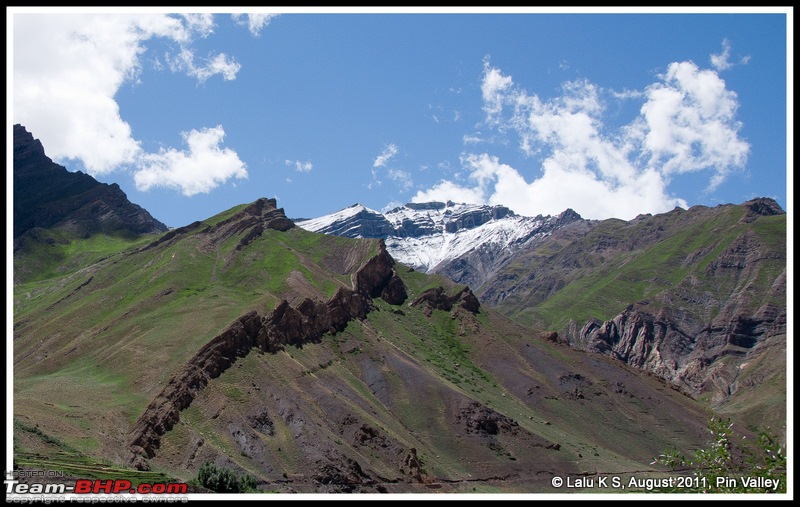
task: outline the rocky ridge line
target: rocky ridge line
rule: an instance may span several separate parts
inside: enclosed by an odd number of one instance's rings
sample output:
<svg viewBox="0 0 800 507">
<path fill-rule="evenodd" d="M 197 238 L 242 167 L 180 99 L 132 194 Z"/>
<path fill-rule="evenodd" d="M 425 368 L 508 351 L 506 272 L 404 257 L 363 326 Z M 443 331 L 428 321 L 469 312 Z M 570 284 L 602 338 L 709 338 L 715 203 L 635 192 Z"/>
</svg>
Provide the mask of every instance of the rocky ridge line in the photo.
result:
<svg viewBox="0 0 800 507">
<path fill-rule="evenodd" d="M 253 312 L 243 315 L 199 350 L 146 408 L 135 424 L 130 434 L 131 463 L 138 469 L 149 469 L 146 459 L 154 457 L 162 436 L 178 422 L 180 412 L 189 406 L 197 395 L 208 383 L 233 365 L 237 358 L 246 356 L 254 347 L 269 353 L 276 353 L 285 345 L 299 345 L 319 340 L 323 334 L 341 332 L 352 319 L 364 319 L 373 306 L 372 297 L 380 297 L 392 304 L 402 304 L 407 297 L 405 286 L 393 268 L 394 262 L 381 240 L 379 253 L 364 264 L 352 277 L 353 290 L 341 287 L 328 302 L 317 302 L 307 298 L 294 308 L 285 299 L 266 317 Z"/>
<path fill-rule="evenodd" d="M 87 237 L 95 233 L 124 233 L 138 235 L 167 231 L 167 226 L 154 218 L 143 208 L 131 202 L 117 184 L 100 183 L 91 176 L 80 171 L 70 172 L 65 167 L 55 163 L 46 154 L 42 143 L 20 124 L 14 124 L 13 129 L 13 170 L 14 214 L 13 234 L 15 252 L 22 247 L 24 237 L 37 238 L 37 231 L 44 229 L 61 228 L 79 236 Z"/>
</svg>

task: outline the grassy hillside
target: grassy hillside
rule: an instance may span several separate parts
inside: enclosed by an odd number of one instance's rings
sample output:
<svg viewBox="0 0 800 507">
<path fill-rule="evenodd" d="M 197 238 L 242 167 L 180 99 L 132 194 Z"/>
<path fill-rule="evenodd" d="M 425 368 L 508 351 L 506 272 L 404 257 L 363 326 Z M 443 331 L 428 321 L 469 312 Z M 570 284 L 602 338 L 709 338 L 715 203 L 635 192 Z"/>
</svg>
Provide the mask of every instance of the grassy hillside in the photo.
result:
<svg viewBox="0 0 800 507">
<path fill-rule="evenodd" d="M 703 320 L 711 321 L 731 295 L 743 289 L 742 281 L 735 276 L 715 276 L 708 268 L 740 238 L 751 234 L 767 251 L 757 273 L 753 275 L 754 289 L 769 298 L 769 287 L 785 269 L 786 233 L 786 215 L 762 216 L 751 222 L 742 222 L 746 207 L 729 205 L 713 209 L 697 207 L 690 211 L 678 210 L 662 215 L 644 217 L 630 222 L 606 220 L 575 240 L 564 241 L 559 235 L 518 256 L 498 278 L 504 281 L 483 287 L 481 292 L 509 316 L 522 323 L 554 329 L 564 329 L 571 320 L 581 323 L 593 318 L 604 320 L 611 318 L 633 303 L 648 300 L 656 313 L 664 306 L 664 293 L 690 292 L 694 295 L 708 297 L 708 301 L 687 301 Z M 547 293 L 539 292 L 536 280 L 554 279 L 552 290 Z M 753 311 L 764 301 L 754 300 L 746 308 Z M 512 293 L 503 299 L 494 295 L 500 292 Z M 786 305 L 785 299 L 774 302 Z"/>
<path fill-rule="evenodd" d="M 549 341 L 484 307 L 475 315 L 460 307 L 447 311 L 409 305 L 426 289 L 442 286 L 451 295 L 459 289 L 442 278 L 425 276 L 398 265 L 395 269 L 408 290 L 408 301 L 398 306 L 377 299 L 366 319 L 352 321 L 342 332 L 324 335 L 320 341 L 271 353 L 252 351 L 208 383 L 165 436 L 149 465 L 153 471 L 188 481 L 206 460 L 256 476 L 264 491 L 550 491 L 550 478 L 563 473 L 627 472 L 649 469 L 652 458 L 666 446 L 691 447 L 701 443 L 708 413 L 698 404 L 649 377 L 599 356 L 589 356 Z M 296 228 L 283 231 L 260 227 L 247 213 L 254 205 L 245 205 L 164 235 L 130 243 L 92 238 L 70 242 L 67 261 L 14 286 L 14 415 L 17 427 L 16 453 L 29 461 L 37 455 L 30 427 L 75 453 L 123 466 L 130 462 L 128 435 L 137 417 L 195 353 L 249 310 L 266 315 L 283 299 L 294 305 L 307 298 L 325 302 L 340 287 L 351 287 L 351 276 L 378 252 L 378 242 L 313 234 Z"/>
<path fill-rule="evenodd" d="M 613 352 L 624 360 L 632 352 L 644 368 L 685 386 L 691 393 L 722 412 L 741 416 L 752 426 L 786 429 L 786 215 L 772 200 L 758 199 L 739 205 L 724 205 L 711 208 L 700 206 L 653 216 L 647 215 L 628 222 L 613 220 L 572 224 L 518 255 L 477 293 L 481 299 L 518 322 L 535 328 L 556 330 L 562 338 L 578 348 L 592 348 L 591 331 L 608 326 L 613 329 L 600 348 L 627 347 Z M 620 327 L 634 315 L 647 315 L 652 323 L 649 333 L 637 335 L 641 329 Z"/>
</svg>

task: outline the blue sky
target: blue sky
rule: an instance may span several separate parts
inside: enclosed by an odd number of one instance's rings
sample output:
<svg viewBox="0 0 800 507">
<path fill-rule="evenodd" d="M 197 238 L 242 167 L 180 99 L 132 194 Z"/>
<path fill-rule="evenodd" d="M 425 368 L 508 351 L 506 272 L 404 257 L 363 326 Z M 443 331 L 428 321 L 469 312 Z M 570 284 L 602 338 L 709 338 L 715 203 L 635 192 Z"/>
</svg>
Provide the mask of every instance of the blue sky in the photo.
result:
<svg viewBox="0 0 800 507">
<path fill-rule="evenodd" d="M 119 17 L 116 12 L 12 10 L 9 19 L 9 125 L 20 122 L 42 141 L 49 156 L 71 170 L 84 170 L 105 183 L 117 182 L 130 198 L 171 227 L 182 226 L 263 196 L 276 197 L 290 218 L 321 216 L 358 202 L 380 211 L 410 201 L 441 200 L 503 204 L 523 215 L 554 214 L 571 207 L 587 218 L 624 218 L 699 204 L 739 203 L 756 196 L 774 197 L 787 210 L 787 130 L 791 133 L 792 118 L 787 116 L 787 15 L 792 9 L 641 14 L 607 10 L 583 14 L 536 11 L 507 13 L 399 12 L 388 14 L 303 11 L 232 15 L 221 12 L 187 16 L 152 10 Z"/>
</svg>

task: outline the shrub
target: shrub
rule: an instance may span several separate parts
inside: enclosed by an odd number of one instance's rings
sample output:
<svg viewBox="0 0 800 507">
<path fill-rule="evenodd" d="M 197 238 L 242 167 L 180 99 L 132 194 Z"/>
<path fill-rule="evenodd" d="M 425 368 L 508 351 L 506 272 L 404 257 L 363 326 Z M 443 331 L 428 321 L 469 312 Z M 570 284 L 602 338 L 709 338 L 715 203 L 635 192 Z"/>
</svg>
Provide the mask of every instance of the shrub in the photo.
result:
<svg viewBox="0 0 800 507">
<path fill-rule="evenodd" d="M 693 489 L 681 489 L 675 491 L 688 492 L 732 493 L 786 493 L 787 460 L 784 448 L 779 442 L 776 436 L 766 431 L 761 431 L 753 443 L 744 436 L 735 436 L 731 420 L 712 417 L 708 427 L 711 437 L 706 447 L 696 450 L 693 456 L 687 456 L 675 449 L 663 452 L 654 462 L 663 464 L 674 470 L 687 469 L 698 480 L 693 483 L 698 486 Z M 778 487 L 774 490 L 764 487 L 759 478 L 778 480 Z"/>
<path fill-rule="evenodd" d="M 235 472 L 227 468 L 221 467 L 219 468 L 211 462 L 205 462 L 201 466 L 198 472 L 197 481 L 199 485 L 215 492 L 222 493 L 239 493 L 256 491 L 256 481 L 252 476 L 248 475 L 241 477 Z"/>
</svg>

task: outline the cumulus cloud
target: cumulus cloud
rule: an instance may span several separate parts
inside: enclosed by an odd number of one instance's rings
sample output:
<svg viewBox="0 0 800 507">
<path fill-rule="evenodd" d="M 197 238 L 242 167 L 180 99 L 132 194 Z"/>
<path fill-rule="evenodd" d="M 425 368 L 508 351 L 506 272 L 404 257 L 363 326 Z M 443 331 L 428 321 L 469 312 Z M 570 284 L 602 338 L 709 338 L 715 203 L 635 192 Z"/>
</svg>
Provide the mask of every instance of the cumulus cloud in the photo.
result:
<svg viewBox="0 0 800 507">
<path fill-rule="evenodd" d="M 377 168 L 385 166 L 391 158 L 392 158 L 399 152 L 398 147 L 394 144 L 388 144 L 380 155 L 378 155 L 374 161 L 373 166 Z"/>
<path fill-rule="evenodd" d="M 225 135 L 222 126 L 181 133 L 188 150 L 181 151 L 173 148 L 163 149 L 158 153 L 144 155 L 141 160 L 141 169 L 136 172 L 133 178 L 138 189 L 144 191 L 157 187 L 163 187 L 177 190 L 187 197 L 200 193 L 207 193 L 232 178 L 245 179 L 248 175 L 244 164 L 233 150 L 220 147 Z"/>
<path fill-rule="evenodd" d="M 554 98 L 544 99 L 517 86 L 511 77 L 491 65 L 487 58 L 484 62 L 482 89 L 485 124 L 499 133 L 516 135 L 522 152 L 543 162 L 533 178 L 485 153 L 462 155 L 462 168 L 468 172 L 468 182 L 441 181 L 428 190 L 418 191 L 412 200 L 419 202 L 430 199 L 503 204 L 522 214 L 554 214 L 571 207 L 587 218 L 600 219 L 613 217 L 629 219 L 641 213 L 660 213 L 678 206 L 686 207 L 686 201 L 668 192 L 670 180 L 683 174 L 702 171 L 710 174 L 709 189 L 714 190 L 732 171 L 745 166 L 750 146 L 738 136 L 741 125 L 735 118 L 737 98 L 715 71 L 699 69 L 693 62 L 672 63 L 657 81 L 641 92 L 627 90 L 621 93 L 603 89 L 587 80 L 570 81 L 563 84 L 561 94 Z M 604 120 L 609 100 L 641 100 L 640 114 L 631 122 L 616 129 L 609 128 Z"/>
<path fill-rule="evenodd" d="M 152 175 L 164 173 L 166 185 L 188 194 L 213 188 L 206 183 L 196 187 L 183 178 L 173 178 L 167 168 L 181 165 L 157 161 L 162 157 L 168 158 L 178 152 L 173 150 L 153 155 L 145 153 L 130 126 L 121 115 L 115 96 L 124 82 L 138 82 L 148 41 L 159 37 L 173 47 L 162 60 L 174 71 L 184 72 L 202 82 L 217 75 L 226 80 L 234 79 L 240 67 L 229 55 L 212 53 L 206 58 L 197 58 L 192 47 L 194 41 L 212 35 L 215 26 L 212 14 L 191 14 L 177 15 L 153 13 L 123 14 L 102 14 L 14 13 L 13 18 L 13 122 L 22 124 L 44 143 L 50 156 L 57 161 L 79 160 L 91 175 L 105 174 L 124 167 L 142 171 L 136 183 L 142 188 L 158 186 Z M 217 146 L 217 155 L 224 154 L 227 159 L 238 158 L 230 149 L 223 150 Z M 218 129 L 204 129 L 186 138 L 195 140 L 203 133 L 215 133 Z M 163 67 L 161 58 L 151 54 L 149 59 L 157 69 Z M 245 166 L 240 163 L 240 168 L 229 173 L 242 174 Z M 216 182 L 223 169 L 211 179 Z"/>
<path fill-rule="evenodd" d="M 411 199 L 412 202 L 430 202 L 435 201 L 444 202 L 451 200 L 455 202 L 473 204 L 486 204 L 486 199 L 480 189 L 465 187 L 451 181 L 443 180 L 427 190 L 420 190 Z"/>
<path fill-rule="evenodd" d="M 647 100 L 641 109 L 641 117 L 634 122 L 629 131 L 632 141 L 641 143 L 641 153 L 645 158 L 648 168 L 656 169 L 666 175 L 710 170 L 714 172 L 709 185 L 712 190 L 724 181 L 730 171 L 744 166 L 751 148 L 747 142 L 739 138 L 738 133 L 742 126 L 735 118 L 738 103 L 736 93 L 726 89 L 725 82 L 713 71 L 700 69 L 691 62 L 671 63 L 661 82 L 649 86 L 646 91 Z"/>
<path fill-rule="evenodd" d="M 446 180 L 441 181 L 428 190 L 417 192 L 411 202 L 444 201 L 449 200 L 476 204 L 505 205 L 519 213 L 532 216 L 540 214 L 555 215 L 570 207 L 586 218 L 606 218 L 611 217 L 632 218 L 641 213 L 655 202 L 664 202 L 667 211 L 677 206 L 686 207 L 687 203 L 683 199 L 673 198 L 663 199 L 664 181 L 656 171 L 645 171 L 631 179 L 624 187 L 601 179 L 592 171 L 570 166 L 568 161 L 558 161 L 546 162 L 543 176 L 529 183 L 518 170 L 506 164 L 501 163 L 497 157 L 483 153 L 463 155 L 461 163 L 468 172 L 469 184 L 462 185 Z"/>
<path fill-rule="evenodd" d="M 270 23 L 272 19 L 278 16 L 280 14 L 264 13 L 251 13 L 249 14 L 232 14 L 232 18 L 240 25 L 247 26 L 252 35 L 258 37 L 263 29 Z"/>
<path fill-rule="evenodd" d="M 313 165 L 310 161 L 302 162 L 298 160 L 297 161 L 285 160 L 285 164 L 290 167 L 294 166 L 295 170 L 298 172 L 305 172 L 305 173 L 309 172 L 313 169 Z"/>
</svg>

